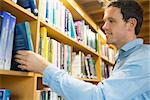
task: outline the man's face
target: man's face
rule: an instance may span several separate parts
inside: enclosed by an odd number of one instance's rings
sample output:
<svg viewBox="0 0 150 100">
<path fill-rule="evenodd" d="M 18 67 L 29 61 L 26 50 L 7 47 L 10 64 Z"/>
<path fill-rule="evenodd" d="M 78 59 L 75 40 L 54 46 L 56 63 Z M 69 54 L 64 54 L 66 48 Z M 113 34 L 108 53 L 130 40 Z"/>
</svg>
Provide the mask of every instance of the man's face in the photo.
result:
<svg viewBox="0 0 150 100">
<path fill-rule="evenodd" d="M 119 46 L 124 44 L 126 41 L 127 36 L 126 35 L 127 31 L 127 27 L 126 23 L 123 19 L 123 16 L 122 16 L 120 8 L 114 7 L 109 7 L 105 10 L 103 19 L 105 23 L 104 24 L 102 27 L 102 28 L 104 31 L 106 35 L 108 45 L 109 44 L 115 44 L 113 45 L 118 46 L 119 44 Z"/>
</svg>

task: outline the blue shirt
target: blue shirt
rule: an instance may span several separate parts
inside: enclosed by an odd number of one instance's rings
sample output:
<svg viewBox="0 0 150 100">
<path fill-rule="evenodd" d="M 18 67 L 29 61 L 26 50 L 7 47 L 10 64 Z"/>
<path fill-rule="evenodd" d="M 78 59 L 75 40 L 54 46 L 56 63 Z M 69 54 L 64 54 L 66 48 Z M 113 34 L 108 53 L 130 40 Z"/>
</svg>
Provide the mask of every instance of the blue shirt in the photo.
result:
<svg viewBox="0 0 150 100">
<path fill-rule="evenodd" d="M 148 45 L 144 45 L 142 39 L 137 39 L 135 40 L 130 42 L 124 45 L 119 51 L 119 53 L 117 61 L 114 69 L 111 76 L 108 79 L 104 80 L 97 85 L 95 85 L 76 79 L 72 77 L 62 70 L 59 70 L 58 68 L 51 64 L 45 69 L 43 75 L 44 75 L 43 79 L 43 83 L 48 85 L 49 87 L 60 95 L 64 96 L 66 100 L 150 100 L 150 46 Z"/>
</svg>

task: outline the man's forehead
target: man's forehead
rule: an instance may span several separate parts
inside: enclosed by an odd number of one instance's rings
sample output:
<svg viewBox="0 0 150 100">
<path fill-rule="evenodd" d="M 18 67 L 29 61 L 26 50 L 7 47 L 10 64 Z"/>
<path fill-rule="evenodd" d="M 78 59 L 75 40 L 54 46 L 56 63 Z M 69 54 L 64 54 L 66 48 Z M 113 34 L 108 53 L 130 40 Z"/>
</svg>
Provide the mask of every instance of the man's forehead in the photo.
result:
<svg viewBox="0 0 150 100">
<path fill-rule="evenodd" d="M 121 9 L 116 7 L 109 7 L 105 9 L 104 13 L 112 14 L 117 13 L 121 13 Z"/>
<path fill-rule="evenodd" d="M 120 8 L 114 7 L 109 7 L 105 9 L 104 14 L 104 15 L 103 19 L 108 18 L 116 18 L 116 16 L 121 15 L 122 15 L 121 12 Z"/>
</svg>

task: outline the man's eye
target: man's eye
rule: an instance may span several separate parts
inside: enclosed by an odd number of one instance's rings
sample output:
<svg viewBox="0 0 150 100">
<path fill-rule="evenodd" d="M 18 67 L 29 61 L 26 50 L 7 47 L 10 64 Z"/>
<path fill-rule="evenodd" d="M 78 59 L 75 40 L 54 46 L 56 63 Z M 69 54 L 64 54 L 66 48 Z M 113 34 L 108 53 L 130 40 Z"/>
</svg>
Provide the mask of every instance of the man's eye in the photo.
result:
<svg viewBox="0 0 150 100">
<path fill-rule="evenodd" d="M 108 21 L 111 23 L 114 21 L 110 20 Z"/>
</svg>

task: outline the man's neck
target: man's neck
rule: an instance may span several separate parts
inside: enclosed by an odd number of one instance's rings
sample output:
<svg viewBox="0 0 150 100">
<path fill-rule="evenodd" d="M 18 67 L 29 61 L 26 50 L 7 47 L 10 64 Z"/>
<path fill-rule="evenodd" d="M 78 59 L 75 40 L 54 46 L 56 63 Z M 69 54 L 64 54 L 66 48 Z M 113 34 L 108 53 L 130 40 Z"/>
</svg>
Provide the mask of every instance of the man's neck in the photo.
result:
<svg viewBox="0 0 150 100">
<path fill-rule="evenodd" d="M 137 39 L 136 35 L 135 37 L 131 37 L 127 39 L 125 39 L 127 40 L 123 42 L 119 44 L 119 42 L 116 46 L 116 48 L 119 49 L 129 42 L 133 41 L 133 40 Z"/>
</svg>

